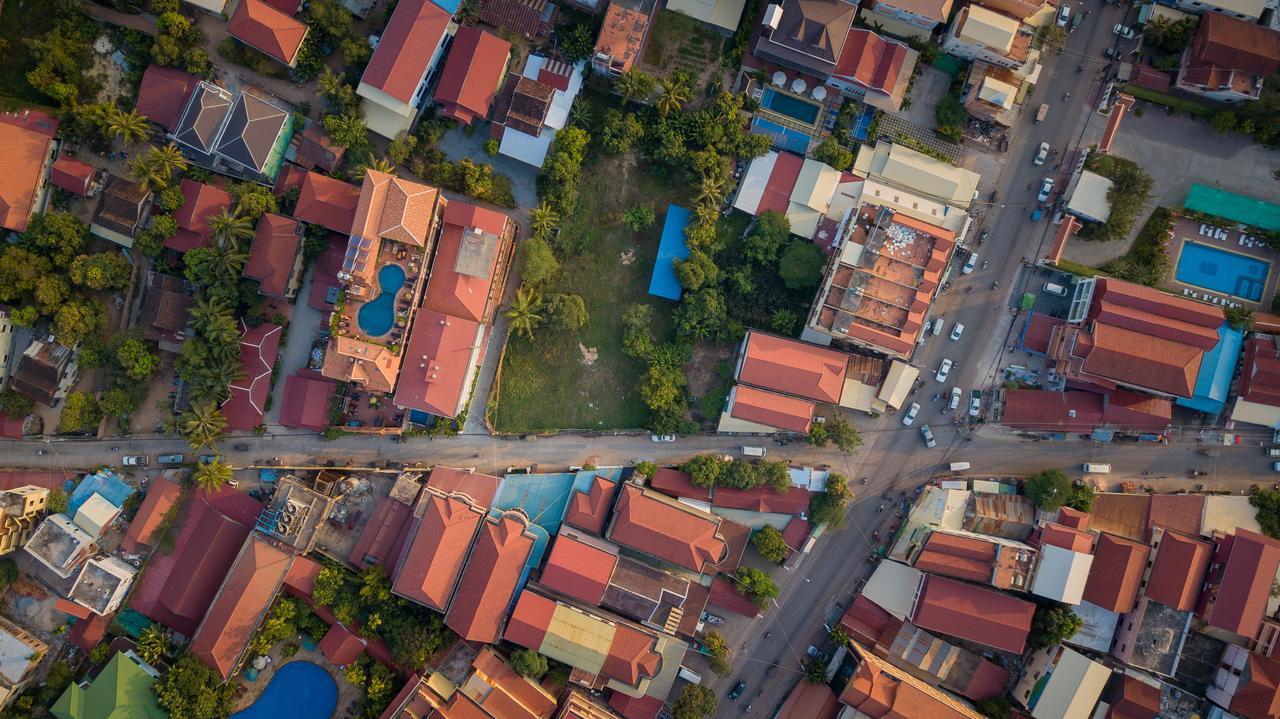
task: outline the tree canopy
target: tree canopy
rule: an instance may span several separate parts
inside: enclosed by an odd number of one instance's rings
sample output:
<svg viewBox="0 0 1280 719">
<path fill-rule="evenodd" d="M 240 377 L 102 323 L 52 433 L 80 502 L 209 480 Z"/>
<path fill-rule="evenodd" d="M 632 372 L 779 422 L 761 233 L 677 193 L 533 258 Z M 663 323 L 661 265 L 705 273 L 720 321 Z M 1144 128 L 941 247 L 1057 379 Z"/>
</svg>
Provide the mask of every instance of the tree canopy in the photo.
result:
<svg viewBox="0 0 1280 719">
<path fill-rule="evenodd" d="M 752 542 L 761 556 L 767 561 L 780 564 L 785 560 L 789 550 L 781 532 L 772 526 L 766 525 L 752 535 Z"/>
<path fill-rule="evenodd" d="M 1072 491 L 1072 483 L 1065 473 L 1057 469 L 1046 469 L 1029 477 L 1026 482 L 1025 489 L 1026 496 L 1037 506 L 1044 510 L 1049 511 L 1055 510 L 1071 499 Z"/>
</svg>

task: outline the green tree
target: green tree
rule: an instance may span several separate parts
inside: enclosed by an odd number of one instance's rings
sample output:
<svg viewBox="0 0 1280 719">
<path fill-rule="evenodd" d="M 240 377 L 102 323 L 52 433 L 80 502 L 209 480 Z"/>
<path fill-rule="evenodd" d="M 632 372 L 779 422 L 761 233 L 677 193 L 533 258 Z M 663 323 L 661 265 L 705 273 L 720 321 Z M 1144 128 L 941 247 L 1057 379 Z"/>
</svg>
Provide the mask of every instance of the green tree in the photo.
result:
<svg viewBox="0 0 1280 719">
<path fill-rule="evenodd" d="M 767 210 L 758 216 L 751 230 L 744 239 L 743 253 L 747 258 L 760 265 L 768 265 L 773 263 L 791 234 L 789 221 L 785 214 L 774 210 Z"/>
<path fill-rule="evenodd" d="M 132 269 L 129 262 L 122 254 L 113 252 L 103 252 L 89 255 L 79 255 L 72 262 L 70 268 L 70 277 L 74 283 L 92 290 L 119 290 L 128 286 Z"/>
<path fill-rule="evenodd" d="M 140 381 L 148 379 L 159 365 L 159 357 L 150 352 L 145 342 L 138 337 L 134 336 L 125 339 L 116 350 L 116 357 L 129 378 Z"/>
<path fill-rule="evenodd" d="M 1052 53 L 1060 52 L 1065 46 L 1067 39 L 1067 32 L 1062 28 L 1055 25 L 1048 25 L 1044 30 L 1042 39 L 1044 48 L 1047 52 Z"/>
<path fill-rule="evenodd" d="M 655 462 L 649 461 L 641 461 L 634 467 L 633 474 L 636 475 L 647 478 L 652 478 L 656 472 L 657 466 Z"/>
<path fill-rule="evenodd" d="M 718 708 L 718 700 L 714 692 L 707 688 L 696 684 L 688 684 L 682 689 L 681 693 L 672 706 L 672 719 L 702 719 L 713 716 Z"/>
<path fill-rule="evenodd" d="M 623 330 L 623 351 L 630 356 L 642 359 L 647 359 L 653 350 L 654 342 L 652 334 L 653 309 L 651 305 L 640 303 L 630 305 L 622 314 Z"/>
<path fill-rule="evenodd" d="M 827 260 L 816 244 L 806 241 L 788 243 L 779 259 L 779 274 L 788 290 L 807 290 L 816 288 L 822 278 L 822 272 Z"/>
<path fill-rule="evenodd" d="M 759 482 L 756 466 L 750 462 L 740 459 L 734 459 L 728 463 L 718 481 L 721 485 L 737 489 L 747 490 L 755 488 Z"/>
<path fill-rule="evenodd" d="M 1008 698 L 1001 696 L 1002 697 L 990 698 L 976 702 L 975 707 L 982 714 L 989 719 L 1009 719 L 1012 712 L 1012 705 Z"/>
<path fill-rule="evenodd" d="M 569 63 L 573 63 L 588 58 L 594 50 L 594 39 L 589 25 L 579 23 L 575 25 L 564 34 L 561 46 L 561 52 Z"/>
<path fill-rule="evenodd" d="M 652 95 L 656 87 L 656 82 L 654 77 L 638 69 L 633 68 L 621 74 L 615 81 L 615 89 L 621 96 L 623 106 L 632 100 L 643 102 Z"/>
<path fill-rule="evenodd" d="M 681 368 L 673 368 L 651 362 L 641 382 L 640 391 L 641 398 L 650 409 L 657 409 L 669 406 L 677 402 L 682 395 L 686 381 L 685 376 Z"/>
<path fill-rule="evenodd" d="M 148 664 L 157 665 L 169 652 L 169 636 L 163 627 L 155 622 L 147 626 L 141 633 L 137 646 L 138 653 Z"/>
<path fill-rule="evenodd" d="M 698 455 L 688 460 L 679 467 L 680 471 L 689 474 L 691 483 L 695 486 L 709 488 L 717 486 L 728 465 L 719 455 L 705 454 L 707 455 Z"/>
<path fill-rule="evenodd" d="M 313 600 L 316 604 L 330 609 L 338 620 L 346 624 L 356 621 L 359 617 L 358 589 L 355 585 L 354 576 L 348 571 L 339 567 L 328 565 L 321 569 L 314 582 Z"/>
<path fill-rule="evenodd" d="M 836 141 L 834 137 L 829 137 L 812 150 L 813 158 L 837 170 L 846 171 L 853 163 L 853 154 L 849 149 Z"/>
<path fill-rule="evenodd" d="M 689 100 L 692 94 L 687 79 L 681 73 L 673 73 L 661 79 L 660 84 L 662 91 L 657 100 L 657 107 L 660 115 L 665 116 L 680 110 Z"/>
<path fill-rule="evenodd" d="M 770 562 L 781 564 L 787 557 L 789 550 L 781 532 L 768 524 L 753 534 L 751 538 L 754 545 L 762 558 Z"/>
<path fill-rule="evenodd" d="M 724 330 L 727 319 L 727 308 L 724 297 L 720 290 L 714 287 L 704 287 L 695 291 L 685 293 L 675 313 L 674 319 L 677 330 L 682 336 L 696 340 L 702 340 L 717 336 Z"/>
<path fill-rule="evenodd" d="M 197 487 L 209 492 L 215 492 L 220 489 L 232 479 L 232 471 L 230 466 L 222 462 L 220 457 L 215 457 L 212 461 L 200 463 L 193 473 L 193 479 Z"/>
<path fill-rule="evenodd" d="M 828 641 L 838 646 L 844 646 L 848 644 L 850 640 L 848 632 L 841 626 L 837 625 L 828 633 Z"/>
<path fill-rule="evenodd" d="M 55 335 L 63 343 L 69 345 L 85 340 L 98 331 L 104 318 L 102 305 L 98 302 L 77 298 L 71 298 L 61 305 L 54 316 Z"/>
<path fill-rule="evenodd" d="M 784 461 L 761 461 L 757 467 L 758 483 L 769 487 L 779 494 L 784 493 L 792 488 L 791 480 L 788 463 Z"/>
<path fill-rule="evenodd" d="M 253 221 L 238 209 L 232 210 L 226 209 L 209 219 L 209 228 L 211 237 L 219 244 L 252 238 L 254 234 Z"/>
<path fill-rule="evenodd" d="M 1028 649 L 1037 650 L 1053 646 L 1074 636 L 1083 625 L 1082 621 L 1069 607 L 1063 606 L 1048 607 L 1039 605 L 1035 611 L 1027 641 Z"/>
<path fill-rule="evenodd" d="M 823 525 L 838 529 L 843 525 L 846 511 L 849 502 L 853 497 L 853 493 L 848 487 L 847 479 L 842 475 L 837 473 L 833 473 L 828 476 L 824 491 L 811 497 L 809 516 L 812 523 L 816 525 Z"/>
<path fill-rule="evenodd" d="M 839 412 L 834 412 L 825 423 L 828 436 L 838 449 L 847 454 L 853 453 L 861 443 L 861 437 L 854 425 Z"/>
<path fill-rule="evenodd" d="M 61 490 L 51 490 L 48 497 L 47 506 L 48 513 L 61 513 L 66 511 L 68 504 L 68 496 L 66 492 Z"/>
<path fill-rule="evenodd" d="M 71 213 L 63 211 L 55 211 L 33 215 L 26 231 L 22 236 L 22 246 L 50 260 L 56 268 L 63 269 L 68 268 L 74 258 L 82 252 L 88 236 L 88 226 Z"/>
<path fill-rule="evenodd" d="M 1066 506 L 1086 513 L 1090 512 L 1096 497 L 1094 489 L 1088 485 L 1082 484 L 1081 486 L 1072 488 L 1071 498 L 1066 502 Z"/>
<path fill-rule="evenodd" d="M 940 99 L 935 108 L 935 118 L 938 134 L 952 142 L 961 142 L 963 138 L 963 131 L 967 121 L 967 113 L 959 97 L 953 94 L 947 94 Z"/>
<path fill-rule="evenodd" d="M 20 418 L 25 417 L 31 414 L 34 409 L 34 402 L 25 396 L 18 393 L 10 387 L 3 390 L 0 394 L 0 407 L 9 417 Z"/>
<path fill-rule="evenodd" d="M 768 573 L 751 567 L 739 567 L 734 576 L 735 590 L 747 598 L 760 610 L 766 609 L 774 598 L 778 597 L 779 589 Z"/>
<path fill-rule="evenodd" d="M 1236 113 L 1230 110 L 1220 110 L 1212 116 L 1210 122 L 1212 127 L 1216 130 L 1223 133 L 1230 133 L 1236 129 L 1238 120 Z M 1153 16 L 1152 21 L 1157 20 Z"/>
<path fill-rule="evenodd" d="M 576 294 L 557 293 L 549 295 L 545 302 L 546 321 L 552 328 L 565 332 L 575 332 L 587 324 L 589 318 L 583 298 Z"/>
<path fill-rule="evenodd" d="M 193 654 L 188 652 L 178 659 L 152 686 L 158 703 L 171 717 L 186 719 L 223 719 L 230 714 L 231 702 L 237 687 L 234 682 L 223 682 L 221 676 Z"/>
<path fill-rule="evenodd" d="M 794 311 L 785 308 L 781 308 L 774 311 L 770 317 L 770 329 L 776 333 L 781 335 L 788 336 L 795 334 L 797 324 L 801 319 Z"/>
<path fill-rule="evenodd" d="M 517 264 L 523 282 L 536 286 L 548 282 L 559 271 L 559 262 L 547 241 L 541 237 L 535 235 L 520 243 L 518 247 L 517 258 Z"/>
<path fill-rule="evenodd" d="M 656 215 L 652 207 L 647 205 L 634 205 L 625 210 L 622 217 L 622 223 L 635 232 L 639 232 L 653 225 L 656 220 Z"/>
<path fill-rule="evenodd" d="M 19 578 L 19 570 L 13 558 L 9 557 L 0 558 L 0 595 Z"/>
<path fill-rule="evenodd" d="M 101 419 L 100 411 L 97 400 L 93 394 L 85 392 L 71 392 L 64 399 L 58 427 L 59 433 L 67 433 L 78 432 L 93 429 Z"/>
<path fill-rule="evenodd" d="M 256 223 L 267 212 L 275 213 L 279 212 L 279 203 L 276 197 L 268 187 L 254 182 L 238 182 L 231 185 L 229 192 L 234 199 L 237 213 L 251 222 Z"/>
<path fill-rule="evenodd" d="M 211 402 L 193 404 L 187 412 L 182 415 L 180 423 L 182 433 L 193 449 L 198 451 L 205 448 L 213 446 L 224 434 L 227 422 L 217 405 Z"/>
<path fill-rule="evenodd" d="M 1268 536 L 1280 539 L 1280 489 L 1271 488 L 1252 492 L 1249 502 L 1256 510 L 1256 518 L 1263 532 Z"/>
<path fill-rule="evenodd" d="M 826 662 L 819 658 L 815 657 L 805 661 L 802 668 L 804 673 L 804 678 L 806 682 L 814 684 L 825 684 L 827 681 L 827 666 Z"/>
<path fill-rule="evenodd" d="M 127 146 L 136 144 L 147 139 L 150 133 L 146 118 L 133 109 L 126 112 L 112 106 L 107 115 L 107 130 L 111 136 L 119 139 Z"/>
<path fill-rule="evenodd" d="M 391 160 L 398 164 L 404 165 L 413 155 L 417 149 L 418 143 L 418 139 L 415 135 L 401 134 L 389 145 L 388 154 Z"/>
<path fill-rule="evenodd" d="M 393 175 L 397 175 L 395 163 L 386 158 L 378 157 L 374 156 L 359 165 L 356 172 L 356 179 L 363 181 L 366 174 L 369 170 L 385 174 Z M 481 194 L 478 192 L 467 192 L 472 195 Z"/>
<path fill-rule="evenodd" d="M 530 211 L 530 227 L 533 237 L 544 239 L 550 236 L 551 232 L 559 222 L 560 218 L 556 210 L 544 199 Z"/>
<path fill-rule="evenodd" d="M 1037 506 L 1046 511 L 1056 510 L 1070 499 L 1072 494 L 1072 483 L 1065 473 L 1057 469 L 1046 469 L 1029 477 L 1026 482 L 1025 489 L 1026 496 Z"/>
<path fill-rule="evenodd" d="M 599 133 L 600 146 L 607 154 L 620 154 L 628 152 L 638 142 L 644 137 L 644 126 L 634 113 L 623 113 L 617 110 L 611 109 L 606 111 Z"/>
<path fill-rule="evenodd" d="M 353 149 L 360 149 L 368 146 L 368 128 L 358 114 L 351 113 L 324 115 L 321 120 L 323 128 L 333 141 L 344 148 Z"/>
<path fill-rule="evenodd" d="M 517 334 L 524 336 L 527 340 L 532 340 L 536 329 L 540 326 L 543 320 L 542 309 L 542 298 L 533 287 L 522 284 L 517 291 L 516 297 L 504 312 L 504 316 L 509 320 L 511 330 Z"/>
<path fill-rule="evenodd" d="M 703 639 L 703 651 L 707 657 L 713 671 L 722 676 L 727 675 L 732 669 L 730 661 L 730 650 L 723 636 L 717 630 L 710 630 Z"/>
<path fill-rule="evenodd" d="M 512 666 L 519 675 L 536 680 L 541 679 L 546 673 L 548 669 L 548 661 L 544 656 L 535 651 L 528 649 L 521 649 L 512 653 L 511 658 Z"/>
<path fill-rule="evenodd" d="M 123 388 L 115 387 L 103 393 L 99 401 L 99 407 L 103 417 L 122 417 L 127 415 L 136 408 L 136 398 Z"/>
</svg>

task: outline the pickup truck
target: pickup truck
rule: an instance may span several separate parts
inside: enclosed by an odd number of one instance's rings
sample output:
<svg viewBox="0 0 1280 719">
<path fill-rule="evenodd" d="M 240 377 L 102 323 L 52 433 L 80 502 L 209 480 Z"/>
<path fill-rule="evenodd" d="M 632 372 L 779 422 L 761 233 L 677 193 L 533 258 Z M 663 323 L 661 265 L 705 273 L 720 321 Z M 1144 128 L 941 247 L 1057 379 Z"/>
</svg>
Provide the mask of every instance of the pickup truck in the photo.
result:
<svg viewBox="0 0 1280 719">
<path fill-rule="evenodd" d="M 1046 117 L 1049 110 L 1049 105 L 1046 103 L 1042 103 L 1039 108 L 1035 116 L 1035 122 L 1038 123 L 1042 122 Z"/>
<path fill-rule="evenodd" d="M 148 458 L 144 455 L 139 455 L 135 456 L 126 456 L 122 457 L 122 465 L 127 466 L 137 466 L 144 467 L 148 465 Z"/>
<path fill-rule="evenodd" d="M 169 465 L 182 464 L 184 458 L 182 454 L 169 454 L 167 455 L 159 455 L 157 459 L 160 464 L 167 464 Z"/>
</svg>

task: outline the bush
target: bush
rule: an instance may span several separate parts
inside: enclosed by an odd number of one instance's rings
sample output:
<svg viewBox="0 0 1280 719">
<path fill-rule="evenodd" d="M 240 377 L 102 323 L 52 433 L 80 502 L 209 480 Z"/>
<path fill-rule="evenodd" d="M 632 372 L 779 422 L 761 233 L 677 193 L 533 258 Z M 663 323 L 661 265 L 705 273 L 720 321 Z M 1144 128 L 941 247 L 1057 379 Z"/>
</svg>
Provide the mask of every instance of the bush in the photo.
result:
<svg viewBox="0 0 1280 719">
<path fill-rule="evenodd" d="M 1054 511 L 1071 499 L 1072 493 L 1072 483 L 1065 473 L 1057 469 L 1047 469 L 1028 478 L 1025 488 L 1025 494 L 1035 505 L 1046 511 Z"/>
<path fill-rule="evenodd" d="M 853 155 L 851 151 L 836 141 L 834 137 L 829 137 L 813 149 L 813 158 L 828 165 L 837 170 L 846 171 L 853 163 Z"/>
<path fill-rule="evenodd" d="M 641 205 L 635 205 L 624 211 L 621 222 L 634 232 L 639 232 L 653 225 L 656 220 L 655 212 L 651 206 Z"/>
<path fill-rule="evenodd" d="M 1113 183 L 1106 196 L 1112 208 L 1106 223 L 1087 223 L 1079 234 L 1086 239 L 1105 241 L 1125 239 L 1140 213 L 1150 198 L 1154 185 L 1153 179 L 1134 162 L 1112 155 L 1100 155 L 1093 152 L 1086 164 L 1086 168 L 1110 179 Z"/>
<path fill-rule="evenodd" d="M 781 532 L 772 526 L 766 525 L 752 535 L 752 542 L 761 556 L 767 561 L 779 564 L 785 560 L 789 550 Z"/>
<path fill-rule="evenodd" d="M 528 649 L 521 649 L 514 652 L 511 656 L 512 666 L 519 675 L 537 680 L 542 678 L 548 672 L 548 663 L 547 658 L 535 651 Z"/>
<path fill-rule="evenodd" d="M 1175 219 L 1173 214 L 1168 208 L 1158 207 L 1153 211 L 1129 250 L 1125 255 L 1103 265 L 1103 271 L 1114 277 L 1136 283 L 1154 287 L 1159 285 L 1169 273 L 1172 265 L 1164 244 Z"/>
<path fill-rule="evenodd" d="M 808 241 L 795 241 L 788 244 L 780 256 L 778 270 L 784 284 L 788 289 L 795 290 L 816 289 L 822 278 L 823 269 L 826 263 L 826 258 L 816 244 Z"/>
</svg>

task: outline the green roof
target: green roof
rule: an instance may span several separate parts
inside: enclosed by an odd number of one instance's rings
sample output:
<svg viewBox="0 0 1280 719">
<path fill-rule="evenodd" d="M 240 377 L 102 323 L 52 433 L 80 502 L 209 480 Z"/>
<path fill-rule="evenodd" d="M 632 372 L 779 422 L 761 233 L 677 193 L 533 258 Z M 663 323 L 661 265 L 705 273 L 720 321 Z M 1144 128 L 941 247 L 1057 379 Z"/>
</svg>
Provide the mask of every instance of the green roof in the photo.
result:
<svg viewBox="0 0 1280 719">
<path fill-rule="evenodd" d="M 1235 221 L 1244 224 L 1270 231 L 1280 231 L 1280 205 L 1220 189 L 1193 183 L 1184 205 L 1187 209 Z"/>
<path fill-rule="evenodd" d="M 117 652 L 87 689 L 71 684 L 50 710 L 59 719 L 167 719 L 168 714 L 159 707 L 151 689 L 154 679 L 133 660 L 121 652 Z"/>
</svg>

